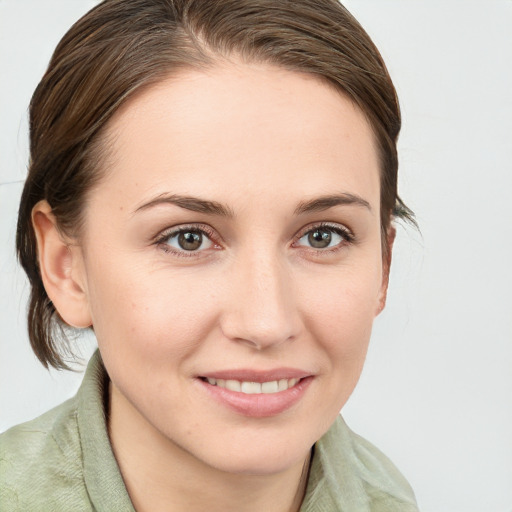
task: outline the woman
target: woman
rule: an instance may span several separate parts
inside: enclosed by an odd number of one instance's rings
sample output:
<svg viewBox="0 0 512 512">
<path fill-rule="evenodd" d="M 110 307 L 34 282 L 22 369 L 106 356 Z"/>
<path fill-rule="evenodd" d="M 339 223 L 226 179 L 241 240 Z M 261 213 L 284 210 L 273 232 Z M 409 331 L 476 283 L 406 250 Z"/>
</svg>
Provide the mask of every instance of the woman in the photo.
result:
<svg viewBox="0 0 512 512">
<path fill-rule="evenodd" d="M 350 431 L 338 414 L 354 388 L 363 365 L 373 320 L 385 303 L 394 232 L 393 219 L 412 215 L 398 198 L 396 142 L 401 122 L 395 91 L 378 51 L 358 24 L 336 0 L 265 1 L 106 0 L 77 22 L 62 39 L 32 100 L 30 112 L 31 164 L 20 207 L 17 242 L 19 258 L 32 284 L 28 331 L 35 353 L 43 364 L 65 369 L 66 327 L 92 328 L 99 344 L 76 397 L 32 422 L 13 428 L 2 436 L 1 504 L 8 510 L 109 510 L 408 511 L 417 510 L 411 488 L 390 461 L 374 447 Z"/>
</svg>

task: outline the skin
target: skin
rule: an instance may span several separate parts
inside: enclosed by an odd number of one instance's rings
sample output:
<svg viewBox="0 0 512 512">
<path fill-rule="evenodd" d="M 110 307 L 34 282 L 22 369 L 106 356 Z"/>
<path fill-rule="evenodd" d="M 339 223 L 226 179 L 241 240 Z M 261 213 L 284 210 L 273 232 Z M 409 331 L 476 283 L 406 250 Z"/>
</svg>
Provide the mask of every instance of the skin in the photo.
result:
<svg viewBox="0 0 512 512">
<path fill-rule="evenodd" d="M 93 326 L 107 371 L 111 378 L 109 434 L 126 485 L 137 510 L 251 510 L 282 511 L 299 510 L 304 491 L 304 473 L 312 445 L 328 430 L 353 390 L 360 375 L 369 342 L 373 320 L 385 305 L 389 261 L 382 261 L 379 207 L 379 167 L 372 132 L 363 114 L 343 95 L 314 77 L 266 65 L 231 62 L 206 71 L 187 70 L 131 98 L 109 123 L 108 134 L 113 143 L 108 171 L 89 196 L 81 240 L 67 240 L 59 234 L 48 204 L 41 202 L 34 208 L 33 219 L 38 239 L 41 270 L 47 291 L 65 322 L 80 327 Z M 220 370 L 245 368 L 261 370 L 294 367 L 313 376 L 300 401 L 281 413 L 267 417 L 247 417 L 210 398 L 197 377 Z M 160 199 L 171 195 L 190 196 L 220 203 L 229 215 L 193 211 Z M 168 232 L 178 227 L 209 229 L 199 250 L 185 252 Z M 324 228 L 332 237 L 327 248 L 312 247 L 309 236 L 321 222 L 350 233 L 347 237 Z M 350 202 L 299 212 L 301 205 L 321 197 L 346 194 Z"/>
</svg>

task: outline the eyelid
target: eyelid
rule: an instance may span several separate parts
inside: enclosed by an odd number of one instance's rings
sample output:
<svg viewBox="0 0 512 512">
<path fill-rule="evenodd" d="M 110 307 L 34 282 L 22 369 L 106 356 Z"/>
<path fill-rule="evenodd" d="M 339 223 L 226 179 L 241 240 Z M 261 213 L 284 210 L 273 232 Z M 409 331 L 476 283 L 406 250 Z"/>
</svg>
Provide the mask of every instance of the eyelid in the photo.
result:
<svg viewBox="0 0 512 512">
<path fill-rule="evenodd" d="M 347 227 L 341 224 L 328 222 L 324 222 L 314 223 L 307 226 L 300 230 L 294 238 L 292 245 L 294 245 L 304 236 L 312 230 L 324 228 L 329 229 L 341 235 L 346 243 L 337 245 L 333 247 L 325 249 L 316 249 L 312 247 L 308 248 L 304 246 L 300 246 L 316 252 L 323 252 L 323 253 L 338 249 L 343 245 L 355 243 L 356 238 L 352 231 Z"/>
<path fill-rule="evenodd" d="M 219 249 L 221 247 L 218 241 L 220 237 L 214 229 L 209 225 L 200 223 L 198 224 L 190 223 L 192 224 L 182 224 L 165 229 L 157 234 L 153 243 L 161 248 L 167 253 L 171 253 L 180 257 L 197 257 L 203 253 L 208 251 L 208 249 L 194 251 L 178 250 L 166 243 L 168 239 L 182 232 L 193 231 L 202 233 L 202 235 L 207 237 L 212 243 L 214 248 Z"/>
<path fill-rule="evenodd" d="M 173 226 L 159 232 L 154 238 L 153 244 L 161 247 L 165 252 L 174 254 L 180 257 L 197 257 L 203 253 L 208 252 L 208 249 L 193 251 L 177 250 L 166 243 L 169 238 L 177 234 L 188 230 L 201 232 L 204 235 L 211 241 L 215 249 L 222 248 L 218 240 L 222 237 L 209 225 L 200 223 L 198 224 L 191 223 Z M 343 242 L 335 246 L 324 249 L 317 249 L 312 247 L 300 246 L 303 249 L 312 251 L 316 253 L 331 253 L 345 246 L 356 242 L 356 237 L 349 228 L 342 224 L 322 221 L 308 225 L 301 229 L 295 236 L 291 245 L 296 246 L 297 242 L 310 231 L 323 228 L 331 230 L 344 238 Z"/>
</svg>

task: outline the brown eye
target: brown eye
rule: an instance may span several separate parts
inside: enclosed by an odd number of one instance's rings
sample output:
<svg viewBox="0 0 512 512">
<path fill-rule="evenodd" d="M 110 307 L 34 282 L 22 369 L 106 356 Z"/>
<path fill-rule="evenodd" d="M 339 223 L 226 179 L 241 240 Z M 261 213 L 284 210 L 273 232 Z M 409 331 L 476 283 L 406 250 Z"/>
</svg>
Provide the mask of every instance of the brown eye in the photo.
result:
<svg viewBox="0 0 512 512">
<path fill-rule="evenodd" d="M 167 246 L 175 252 L 198 252 L 210 248 L 213 244 L 208 235 L 201 230 L 197 229 L 181 229 L 173 232 L 166 236 L 161 242 Z"/>
<path fill-rule="evenodd" d="M 344 241 L 349 242 L 353 239 L 348 230 L 342 227 L 319 226 L 304 233 L 297 243 L 299 245 L 308 247 L 320 250 L 334 248 L 341 245 Z"/>
<path fill-rule="evenodd" d="M 308 241 L 311 247 L 320 249 L 328 247 L 331 243 L 332 237 L 332 231 L 324 228 L 320 228 L 313 231 L 309 232 L 308 237 Z"/>
<path fill-rule="evenodd" d="M 178 245 L 183 249 L 187 251 L 194 251 L 200 248 L 202 244 L 203 238 L 202 234 L 198 232 L 194 232 L 188 231 L 190 232 L 181 232 L 178 236 Z"/>
</svg>

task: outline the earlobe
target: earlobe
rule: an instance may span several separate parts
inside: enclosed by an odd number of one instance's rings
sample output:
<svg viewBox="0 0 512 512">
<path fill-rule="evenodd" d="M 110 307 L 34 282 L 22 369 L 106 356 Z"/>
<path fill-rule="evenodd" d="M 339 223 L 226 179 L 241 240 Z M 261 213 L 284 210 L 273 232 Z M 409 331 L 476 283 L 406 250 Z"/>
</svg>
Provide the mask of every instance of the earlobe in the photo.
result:
<svg viewBox="0 0 512 512">
<path fill-rule="evenodd" d="M 381 288 L 380 287 L 379 298 L 376 312 L 376 316 L 382 312 L 385 307 L 386 303 L 388 286 L 389 282 L 389 278 L 392 255 L 393 246 L 396 235 L 396 229 L 394 226 L 390 226 L 387 231 L 387 250 L 385 254 L 383 254 L 383 268 Z"/>
<path fill-rule="evenodd" d="M 88 327 L 92 324 L 87 295 L 84 284 L 83 260 L 81 252 L 79 247 L 71 244 L 62 234 L 57 227 L 56 220 L 48 203 L 44 200 L 37 203 L 32 210 L 32 222 L 37 241 L 38 260 L 41 277 L 48 296 L 54 305 L 61 318 L 68 324 L 74 327 Z"/>
</svg>

